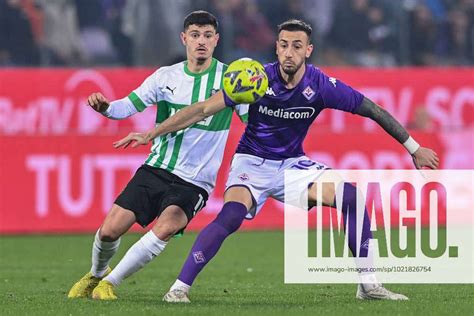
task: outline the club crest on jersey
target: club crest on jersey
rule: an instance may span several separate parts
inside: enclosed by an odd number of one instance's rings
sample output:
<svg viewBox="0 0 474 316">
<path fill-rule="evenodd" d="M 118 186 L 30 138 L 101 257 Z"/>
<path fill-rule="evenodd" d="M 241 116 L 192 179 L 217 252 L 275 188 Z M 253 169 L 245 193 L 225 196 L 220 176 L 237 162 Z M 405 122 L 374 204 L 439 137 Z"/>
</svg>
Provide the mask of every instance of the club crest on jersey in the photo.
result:
<svg viewBox="0 0 474 316">
<path fill-rule="evenodd" d="M 238 177 L 240 180 L 245 181 L 249 179 L 249 176 L 245 173 L 243 173 L 238 176 Z"/>
<path fill-rule="evenodd" d="M 202 263 L 206 262 L 206 259 L 202 251 L 195 251 L 197 252 L 193 252 L 193 257 L 196 264 Z"/>
<path fill-rule="evenodd" d="M 307 86 L 303 91 L 302 93 L 308 101 L 313 97 L 315 93 L 311 88 L 310 86 Z"/>
<path fill-rule="evenodd" d="M 220 89 L 211 89 L 211 96 L 215 95 L 219 90 L 220 92 Z"/>
<path fill-rule="evenodd" d="M 369 237 L 361 246 L 361 248 L 367 249 L 367 250 L 369 249 L 369 245 L 370 239 Z"/>
</svg>

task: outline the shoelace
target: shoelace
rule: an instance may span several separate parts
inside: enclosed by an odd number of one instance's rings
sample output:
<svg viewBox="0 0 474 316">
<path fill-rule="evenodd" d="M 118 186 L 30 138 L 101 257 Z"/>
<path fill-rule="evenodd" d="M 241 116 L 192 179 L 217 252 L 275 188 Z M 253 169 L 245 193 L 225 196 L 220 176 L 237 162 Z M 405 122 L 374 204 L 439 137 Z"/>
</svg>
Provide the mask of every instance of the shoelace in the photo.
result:
<svg viewBox="0 0 474 316">
<path fill-rule="evenodd" d="M 391 292 L 382 286 L 378 286 L 380 287 L 375 288 L 371 291 L 369 291 L 375 294 L 379 294 L 387 296 L 389 295 L 393 295 L 394 293 Z"/>
<path fill-rule="evenodd" d="M 182 290 L 178 289 L 176 289 L 173 291 L 175 295 L 176 296 L 179 298 L 182 298 L 186 296 L 186 292 Z"/>
</svg>

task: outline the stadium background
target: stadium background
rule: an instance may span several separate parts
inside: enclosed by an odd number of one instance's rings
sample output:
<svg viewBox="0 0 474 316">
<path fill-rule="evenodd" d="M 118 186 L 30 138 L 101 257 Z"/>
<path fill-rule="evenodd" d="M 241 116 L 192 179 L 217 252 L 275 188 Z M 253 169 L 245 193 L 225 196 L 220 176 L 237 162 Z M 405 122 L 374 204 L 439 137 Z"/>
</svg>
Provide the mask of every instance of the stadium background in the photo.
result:
<svg viewBox="0 0 474 316">
<path fill-rule="evenodd" d="M 275 25 L 289 17 L 299 17 L 313 24 L 315 49 L 311 61 L 322 67 L 326 73 L 350 84 L 387 109 L 424 145 L 438 151 L 443 169 L 472 169 L 474 165 L 473 125 L 474 81 L 472 67 L 474 52 L 473 1 L 428 0 L 424 1 L 340 0 L 255 1 L 250 0 L 206 1 L 97 0 L 83 1 L 61 0 L 50 1 L 2 0 L 0 4 L 0 114 L 0 234 L 46 232 L 62 233 L 95 231 L 118 193 L 145 158 L 149 148 L 133 150 L 113 150 L 111 143 L 131 131 L 144 131 L 153 125 L 155 113 L 149 110 L 121 122 L 107 120 L 89 109 L 85 101 L 90 92 L 101 91 L 111 100 L 125 96 L 158 67 L 184 59 L 184 50 L 178 36 L 184 16 L 193 9 L 203 8 L 215 13 L 220 20 L 221 41 L 214 56 L 226 62 L 244 55 L 266 62 L 274 59 Z M 309 156 L 334 168 L 347 169 L 412 169 L 411 157 L 401 147 L 370 121 L 337 111 L 322 112 L 306 139 L 305 149 Z M 215 190 L 206 207 L 188 227 L 197 231 L 211 220 L 221 208 L 224 185 L 232 154 L 244 127 L 234 119 L 223 163 Z M 283 221 L 281 204 L 269 200 L 260 216 L 244 225 L 243 229 L 281 229 Z"/>
<path fill-rule="evenodd" d="M 221 22 L 221 40 L 214 56 L 226 63 L 245 55 L 264 62 L 274 60 L 275 26 L 287 18 L 296 17 L 305 19 L 313 25 L 315 49 L 311 60 L 328 74 L 347 82 L 390 111 L 420 143 L 438 151 L 443 169 L 474 169 L 474 78 L 473 74 L 474 0 L 79 0 L 0 0 L 0 315 L 196 314 L 214 315 L 349 314 L 359 311 L 371 314 L 418 315 L 425 314 L 472 315 L 474 296 L 472 284 L 390 284 L 387 288 L 410 296 L 409 302 L 359 302 L 354 298 L 355 284 L 329 284 L 301 285 L 283 283 L 283 208 L 270 200 L 256 220 L 243 224 L 246 231 L 232 235 L 194 284 L 189 307 L 161 303 L 161 297 L 173 282 L 196 236 L 195 232 L 186 233 L 145 269 L 127 280 L 116 290 L 120 299 L 114 302 L 96 302 L 89 300 L 67 300 L 66 295 L 72 283 L 90 268 L 90 250 L 94 232 L 101 223 L 114 198 L 146 156 L 149 148 L 114 151 L 111 143 L 132 130 L 146 130 L 153 125 L 155 114 L 151 109 L 121 122 L 106 120 L 85 105 L 85 99 L 92 91 L 101 91 L 110 99 L 124 97 L 158 67 L 185 59 L 184 50 L 178 36 L 184 16 L 194 9 L 206 9 L 216 14 Z M 410 157 L 405 150 L 370 121 L 336 111 L 321 113 L 306 139 L 305 148 L 308 155 L 335 168 L 377 169 L 382 168 L 413 169 Z M 216 189 L 207 206 L 191 223 L 190 230 L 196 231 L 211 220 L 222 205 L 222 193 L 231 157 L 244 127 L 234 118 L 223 165 L 219 172 Z M 113 267 L 141 234 L 126 234 L 112 262 Z"/>
</svg>

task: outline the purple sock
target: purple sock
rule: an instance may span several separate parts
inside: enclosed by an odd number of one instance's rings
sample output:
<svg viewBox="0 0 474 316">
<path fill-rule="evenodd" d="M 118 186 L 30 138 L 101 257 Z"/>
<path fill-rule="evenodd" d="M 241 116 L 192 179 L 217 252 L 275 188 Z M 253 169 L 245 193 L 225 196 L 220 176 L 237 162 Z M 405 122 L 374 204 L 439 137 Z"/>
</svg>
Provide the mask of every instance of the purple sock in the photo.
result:
<svg viewBox="0 0 474 316">
<path fill-rule="evenodd" d="M 372 233 L 370 229 L 370 222 L 366 207 L 364 210 L 364 216 L 363 221 L 360 248 L 357 247 L 357 216 L 357 188 L 350 183 L 345 183 L 344 185 L 342 209 L 346 234 L 348 230 L 348 237 L 349 247 L 354 257 L 358 254 L 358 257 L 367 257 L 368 253 L 368 243 L 371 238 L 372 240 Z M 336 199 L 333 204 L 336 205 Z"/>
<path fill-rule="evenodd" d="M 221 211 L 215 219 L 202 230 L 196 239 L 191 250 L 179 275 L 178 279 L 186 284 L 191 285 L 199 273 L 204 267 L 215 255 L 226 238 L 240 227 L 244 219 L 247 214 L 247 210 L 246 206 L 238 202 L 226 202 Z"/>
</svg>

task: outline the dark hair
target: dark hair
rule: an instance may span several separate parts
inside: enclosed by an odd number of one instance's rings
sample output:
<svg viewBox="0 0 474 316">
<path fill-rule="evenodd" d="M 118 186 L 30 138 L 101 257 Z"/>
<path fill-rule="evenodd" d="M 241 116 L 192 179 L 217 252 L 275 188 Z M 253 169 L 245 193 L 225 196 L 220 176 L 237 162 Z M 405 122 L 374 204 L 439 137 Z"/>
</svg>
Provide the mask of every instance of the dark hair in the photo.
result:
<svg viewBox="0 0 474 316">
<path fill-rule="evenodd" d="M 217 33 L 218 23 L 218 22 L 215 16 L 210 13 L 206 11 L 200 10 L 197 11 L 194 11 L 187 15 L 184 20 L 184 31 L 186 31 L 190 25 L 195 25 L 202 26 L 209 25 L 213 26 Z"/>
<path fill-rule="evenodd" d="M 302 31 L 306 33 L 310 41 L 311 37 L 312 29 L 312 27 L 307 23 L 301 20 L 295 19 L 290 19 L 278 25 L 278 34 L 283 30 L 292 32 L 297 31 Z"/>
</svg>

